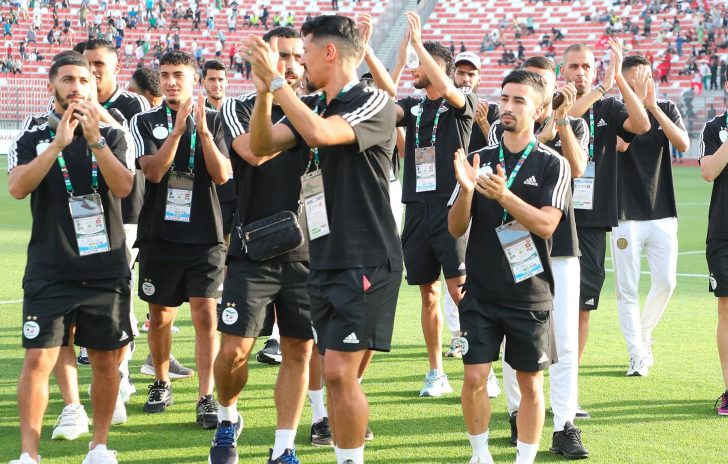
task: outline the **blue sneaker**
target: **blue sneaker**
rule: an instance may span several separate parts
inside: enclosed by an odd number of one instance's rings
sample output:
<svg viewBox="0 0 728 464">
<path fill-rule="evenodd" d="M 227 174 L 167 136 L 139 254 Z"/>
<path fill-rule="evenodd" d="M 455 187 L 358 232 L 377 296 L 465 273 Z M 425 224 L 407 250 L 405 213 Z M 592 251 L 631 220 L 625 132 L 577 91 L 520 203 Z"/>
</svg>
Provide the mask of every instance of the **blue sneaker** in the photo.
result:
<svg viewBox="0 0 728 464">
<path fill-rule="evenodd" d="M 238 464 L 239 459 L 236 447 L 236 442 L 241 433 L 243 426 L 243 420 L 241 416 L 238 416 L 238 420 L 234 425 L 229 421 L 223 421 L 218 424 L 216 432 L 212 442 L 208 459 L 208 464 Z"/>
<path fill-rule="evenodd" d="M 275 460 L 272 459 L 272 454 L 273 450 L 271 448 L 269 451 L 269 458 L 266 464 L 300 464 L 299 460 L 295 454 L 295 449 L 285 449 L 283 454 Z"/>
</svg>

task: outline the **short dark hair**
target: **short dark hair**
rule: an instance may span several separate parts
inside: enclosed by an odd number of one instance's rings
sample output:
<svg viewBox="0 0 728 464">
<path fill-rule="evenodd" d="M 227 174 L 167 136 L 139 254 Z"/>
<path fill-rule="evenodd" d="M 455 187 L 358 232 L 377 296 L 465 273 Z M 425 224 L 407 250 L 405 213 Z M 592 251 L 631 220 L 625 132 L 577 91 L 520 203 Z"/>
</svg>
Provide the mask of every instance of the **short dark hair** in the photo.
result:
<svg viewBox="0 0 728 464">
<path fill-rule="evenodd" d="M 360 58 L 364 50 L 363 44 L 361 42 L 359 32 L 353 19 L 338 15 L 322 15 L 311 19 L 303 24 L 301 28 L 301 36 L 312 35 L 314 40 L 324 38 L 336 40 L 344 52 L 345 56 Z"/>
<path fill-rule="evenodd" d="M 160 66 L 165 65 L 182 65 L 187 66 L 197 71 L 197 63 L 193 56 L 186 52 L 178 50 L 173 50 L 167 52 L 163 54 L 159 62 Z"/>
<path fill-rule="evenodd" d="M 453 62 L 453 56 L 451 50 L 439 42 L 435 41 L 424 41 L 423 46 L 428 53 L 433 57 L 438 57 L 442 59 L 445 63 L 445 72 L 447 75 L 451 75 L 454 67 Z"/>
<path fill-rule="evenodd" d="M 89 50 L 104 49 L 111 53 L 116 54 L 116 49 L 111 43 L 106 40 L 100 39 L 90 39 L 85 42 L 84 51 Z"/>
<path fill-rule="evenodd" d="M 216 59 L 212 59 L 205 62 L 202 70 L 202 75 L 203 79 L 206 77 L 208 70 L 214 70 L 227 71 L 227 68 L 224 63 L 220 60 Z"/>
<path fill-rule="evenodd" d="M 83 54 L 86 48 L 86 41 L 81 41 L 74 45 L 73 50 L 81 54 Z"/>
<path fill-rule="evenodd" d="M 131 78 L 137 85 L 141 92 L 148 91 L 155 97 L 159 97 L 163 96 L 158 72 L 148 68 L 139 68 L 131 76 Z"/>
<path fill-rule="evenodd" d="M 53 62 L 63 57 L 68 55 L 72 55 L 81 54 L 81 53 L 74 50 L 64 50 L 55 55 L 51 58 L 51 62 Z"/>
<path fill-rule="evenodd" d="M 291 27 L 285 26 L 280 26 L 272 29 L 265 33 L 262 38 L 266 42 L 270 42 L 270 39 L 274 37 L 283 38 L 300 38 L 301 36 L 297 30 Z"/>
<path fill-rule="evenodd" d="M 622 66 L 622 70 L 625 71 L 637 66 L 642 65 L 649 67 L 651 67 L 651 62 L 644 57 L 639 55 L 631 55 L 623 58 Z"/>
<path fill-rule="evenodd" d="M 556 68 L 554 62 L 548 58 L 541 56 L 533 56 L 524 61 L 520 69 L 524 69 L 529 67 L 555 72 Z"/>
<path fill-rule="evenodd" d="M 545 84 L 543 79 L 540 75 L 533 72 L 521 70 L 514 70 L 507 75 L 502 82 L 501 89 L 503 89 L 508 83 L 527 85 L 531 87 L 538 92 L 542 100 L 537 106 L 541 105 L 545 96 Z"/>
<path fill-rule="evenodd" d="M 90 71 L 90 66 L 88 60 L 82 55 L 73 51 L 66 51 L 68 52 L 63 52 L 53 57 L 49 72 L 49 80 L 52 81 L 57 75 L 61 67 L 70 65 L 75 66 L 83 67 Z"/>
</svg>

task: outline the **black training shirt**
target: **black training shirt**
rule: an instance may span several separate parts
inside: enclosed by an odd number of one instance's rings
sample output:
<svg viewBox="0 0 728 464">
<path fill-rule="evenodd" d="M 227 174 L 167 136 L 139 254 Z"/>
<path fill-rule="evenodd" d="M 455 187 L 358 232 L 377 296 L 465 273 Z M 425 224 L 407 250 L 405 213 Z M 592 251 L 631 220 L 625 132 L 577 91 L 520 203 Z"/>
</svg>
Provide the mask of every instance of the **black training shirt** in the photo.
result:
<svg viewBox="0 0 728 464">
<path fill-rule="evenodd" d="M 712 192 L 709 213 L 707 240 L 724 240 L 728 239 L 728 169 L 724 168 L 720 174 L 713 182 Z M 728 138 L 728 113 L 723 113 L 705 124 L 701 135 L 699 156 L 701 159 L 705 156 L 713 155 L 721 146 L 725 145 Z"/>
<path fill-rule="evenodd" d="M 386 92 L 356 84 L 347 91 L 332 99 L 322 117 L 340 116 L 351 126 L 356 136 L 356 143 L 319 148 L 330 234 L 310 242 L 311 270 L 331 270 L 379 266 L 388 266 L 392 270 L 401 270 L 403 259 L 399 236 L 391 209 L 389 197 L 389 179 L 392 168 L 391 159 L 396 140 L 394 103 Z M 281 121 L 293 131 L 300 144 L 305 144 L 288 118 Z"/>
<path fill-rule="evenodd" d="M 69 197 L 58 161 L 54 161 L 49 171 L 31 195 L 30 206 L 33 220 L 24 279 L 64 280 L 104 279 L 130 276 L 121 211 L 121 200 L 110 192 L 99 167 L 98 190 L 101 198 L 111 251 L 79 257 L 77 241 L 68 203 Z M 62 152 L 75 195 L 80 196 L 93 193 L 91 188 L 92 158 L 86 141 L 83 136 L 77 136 Z M 8 153 L 8 168 L 11 172 L 16 166 L 30 164 L 52 141 L 49 125 L 45 123 L 24 129 L 14 141 Z M 123 131 L 102 124 L 100 131 L 113 155 L 131 171 L 133 167 L 133 158 L 128 156 L 126 142 Z"/>
<path fill-rule="evenodd" d="M 646 134 L 635 136 L 626 152 L 618 154 L 618 166 L 619 220 L 653 220 L 673 217 L 677 217 L 677 212 L 672 173 L 670 143 L 662 128 L 652 114 L 648 112 L 651 128 Z M 686 130 L 677 106 L 670 101 L 658 101 L 658 105 L 668 118 L 682 130 Z"/>
<path fill-rule="evenodd" d="M 235 202 L 237 198 L 235 183 L 232 178 L 225 183 L 220 185 L 216 185 L 218 199 L 220 203 Z M 210 110 L 218 111 L 214 105 L 210 103 L 206 97 L 205 102 L 205 107 Z M 220 107 L 220 113 L 224 105 L 228 100 L 228 98 L 224 98 L 221 106 Z M 224 231 L 225 235 L 232 231 Z M 226 146 L 230 147 L 229 142 Z"/>
<path fill-rule="evenodd" d="M 252 166 L 235 153 L 232 147 L 232 141 L 247 131 L 256 99 L 256 92 L 232 99 L 227 99 L 221 108 L 226 140 L 230 153 L 236 155 L 231 157 L 234 173 L 235 185 L 239 193 L 228 255 L 241 257 L 245 256 L 238 228 L 273 215 L 282 211 L 298 212 L 301 199 L 301 177 L 305 172 L 308 161 L 308 153 L 301 144 L 295 149 L 286 151 L 256 167 Z M 307 225 L 305 219 L 305 210 L 301 205 L 299 219 L 305 237 L 304 245 L 286 254 L 273 258 L 274 261 L 309 261 Z M 272 109 L 272 122 L 276 123 L 285 116 L 281 107 L 275 104 Z M 319 96 L 303 97 L 304 103 L 311 107 L 315 106 Z"/>
<path fill-rule="evenodd" d="M 167 195 L 168 172 L 158 184 L 147 182 L 139 223 L 137 243 L 168 242 L 188 244 L 210 245 L 223 243 L 223 234 L 220 207 L 215 186 L 206 169 L 201 140 L 198 135 L 194 159 L 194 177 L 191 214 L 191 219 L 189 223 L 164 220 Z M 137 115 L 131 121 L 130 126 L 135 145 L 136 158 L 156 154 L 168 136 L 166 102 L 148 111 Z M 187 120 L 186 131 L 180 139 L 174 161 L 174 171 L 189 173 L 188 164 L 190 149 L 190 140 L 194 125 L 191 114 Z M 216 146 L 224 156 L 228 156 L 221 119 L 217 111 L 206 110 L 206 118 L 208 129 L 212 134 Z M 174 125 L 177 111 L 171 110 L 171 118 Z"/>
<path fill-rule="evenodd" d="M 466 267 L 468 271 L 465 286 L 467 292 L 480 301 L 492 303 L 519 310 L 542 311 L 552 309 L 553 291 L 554 286 L 550 260 L 550 241 L 542 239 L 535 234 L 531 234 L 544 269 L 542 273 L 516 284 L 495 229 L 502 224 L 503 207 L 496 200 L 490 200 L 475 191 L 471 207 L 472 220 L 466 253 Z M 539 143 L 532 151 L 515 178 L 510 191 L 524 201 L 537 208 L 552 206 L 567 214 L 571 200 L 570 181 L 571 177 L 569 163 L 556 152 Z M 480 167 L 489 165 L 495 173 L 499 159 L 499 144 L 479 150 Z M 505 172 L 509 175 L 524 152 L 510 153 L 504 146 Z M 454 203 L 460 190 L 458 184 L 450 200 L 449 207 Z M 506 223 L 514 220 L 509 214 Z"/>
<path fill-rule="evenodd" d="M 479 150 L 489 145 L 488 140 L 488 134 L 483 134 L 481 127 L 477 122 L 474 122 L 472 126 L 472 132 L 468 149 L 471 152 Z M 499 105 L 492 103 L 487 104 L 489 108 L 488 110 L 487 121 L 491 127 L 495 122 L 499 120 Z"/>
<path fill-rule="evenodd" d="M 406 97 L 397 102 L 404 112 L 403 119 L 397 124 L 406 128 L 402 203 L 408 203 L 433 199 L 449 199 L 456 183 L 453 164 L 453 157 L 456 150 L 461 147 L 467 152 L 471 135 L 477 99 L 475 93 L 466 93 L 464 108 L 456 109 L 446 102 L 442 105 L 444 98 L 433 100 L 423 97 Z M 437 130 L 435 147 L 436 151 L 436 190 L 416 193 L 415 138 L 417 112 L 422 110 L 419 138 L 421 148 L 432 146 L 432 135 L 435 117 L 442 106 Z"/>
</svg>

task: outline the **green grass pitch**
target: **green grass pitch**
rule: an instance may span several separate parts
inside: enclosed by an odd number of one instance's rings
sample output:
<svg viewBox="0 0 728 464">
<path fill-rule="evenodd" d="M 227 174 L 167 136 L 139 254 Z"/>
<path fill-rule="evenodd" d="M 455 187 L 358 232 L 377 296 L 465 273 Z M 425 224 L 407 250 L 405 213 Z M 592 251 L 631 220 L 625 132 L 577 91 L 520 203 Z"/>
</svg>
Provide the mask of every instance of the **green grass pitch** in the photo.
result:
<svg viewBox="0 0 728 464">
<path fill-rule="evenodd" d="M 593 463 L 728 463 L 725 435 L 728 419 L 716 416 L 712 404 L 723 389 L 715 344 L 716 303 L 709 293 L 704 248 L 710 185 L 702 180 L 696 168 L 676 168 L 680 247 L 678 288 L 654 336 L 656 364 L 647 378 L 625 378 L 628 357 L 617 320 L 613 275 L 609 272 L 600 309 L 592 316 L 591 335 L 580 374 L 580 403 L 594 418 L 577 422 Z M 463 368 L 459 360 L 443 361 L 456 393 L 439 399 L 417 397 L 428 366 L 420 327 L 418 291 L 402 284 L 391 354 L 377 354 L 363 384 L 371 405 L 371 425 L 377 438 L 365 447 L 368 463 L 467 463 L 470 453 L 459 402 Z M 141 412 L 149 379 L 138 373 L 147 352 L 144 334 L 131 368 L 138 391 L 128 406 L 129 422 L 112 428 L 109 443 L 123 463 L 206 463 L 212 432 L 200 430 L 194 422 L 196 378 L 174 382 L 175 404 L 164 414 L 146 415 Z M 16 201 L 2 193 L 0 201 L 0 358 L 0 463 L 18 457 L 20 442 L 15 394 L 23 353 L 21 349 L 21 284 L 30 225 L 28 201 Z M 238 404 L 246 425 L 239 441 L 241 463 L 265 463 L 274 438 L 275 414 L 272 393 L 277 368 L 252 362 L 249 383 Z M 52 381 L 50 404 L 45 416 L 41 448 L 44 463 L 79 463 L 85 454 L 89 435 L 72 442 L 51 442 L 50 437 L 53 424 L 63 405 L 57 388 Z M 516 450 L 508 445 L 509 428 L 503 396 L 494 400 L 490 449 L 497 463 L 513 463 Z M 334 463 L 333 451 L 307 445 L 311 412 L 306 406 L 298 431 L 298 453 L 303 464 Z M 193 331 L 187 310 L 181 309 L 178 324 L 182 332 L 174 336 L 173 352 L 185 365 L 193 365 Z M 548 414 L 537 461 L 550 462 L 563 460 L 549 453 L 553 418 Z M 87 391 L 90 368 L 80 367 L 81 401 L 90 409 Z M 143 320 L 146 307 L 136 298 L 136 314 Z M 644 298 L 650 277 L 643 274 L 641 291 Z M 2 175 L 1 188 L 5 190 L 7 177 Z M 500 376 L 500 362 L 494 366 Z"/>
</svg>

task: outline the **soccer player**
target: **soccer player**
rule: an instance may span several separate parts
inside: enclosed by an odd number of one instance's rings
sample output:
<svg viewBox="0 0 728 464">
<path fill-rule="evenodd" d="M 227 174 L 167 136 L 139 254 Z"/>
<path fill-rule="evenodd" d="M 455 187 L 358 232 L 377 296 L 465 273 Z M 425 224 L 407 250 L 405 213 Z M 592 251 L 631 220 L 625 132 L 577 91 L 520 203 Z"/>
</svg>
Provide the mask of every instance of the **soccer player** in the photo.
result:
<svg viewBox="0 0 728 464">
<path fill-rule="evenodd" d="M 505 131 L 501 141 L 472 155 L 472 161 L 467 160 L 463 150 L 456 150 L 454 163 L 458 184 L 450 200 L 449 229 L 453 236 L 460 237 L 470 228 L 466 260 L 469 269 L 465 295 L 459 306 L 462 333 L 463 361 L 465 365 L 462 405 L 469 440 L 473 449 L 472 464 L 493 462 L 488 447 L 488 426 L 491 414 L 485 384 L 493 361 L 498 358 L 501 343 L 505 337 L 505 360 L 515 369 L 522 397 L 518 417 L 517 464 L 534 462 L 544 421 L 543 370 L 556 360 L 551 328 L 553 276 L 549 257 L 552 234 L 568 212 L 570 169 L 567 161 L 535 138 L 533 128 L 543 109 L 545 85 L 539 75 L 525 71 L 514 71 L 503 80 L 500 104 L 501 123 Z"/>
<path fill-rule="evenodd" d="M 440 273 L 444 273 L 447 289 L 456 305 L 462 297 L 462 286 L 465 280 L 465 238 L 454 239 L 447 231 L 447 201 L 456 183 L 450 156 L 456 149 L 468 147 L 477 98 L 469 89 L 462 93 L 449 77 L 452 73 L 452 55 L 446 47 L 435 41 L 422 42 L 420 20 L 416 13 L 407 12 L 410 42 L 419 59 L 419 66 L 412 70 L 415 88 L 425 90 L 425 97 L 405 97 L 398 101 L 396 106 L 398 125 L 406 126 L 405 155 L 402 201 L 406 206 L 402 241 L 408 284 L 419 286 L 421 299 L 421 322 L 430 365 L 419 396 L 437 397 L 453 392 L 443 368 L 441 339 L 442 317 L 440 310 Z"/>
<path fill-rule="evenodd" d="M 588 161 L 582 177 L 574 181 L 573 204 L 576 218 L 580 252 L 580 274 L 579 357 L 581 361 L 588 335 L 590 311 L 597 309 L 605 276 L 606 232 L 618 224 L 617 183 L 617 136 L 630 143 L 635 136 L 647 132 L 650 127 L 649 119 L 641 101 L 630 87 L 622 74 L 622 48 L 611 38 L 609 43 L 611 59 L 603 82 L 592 88 L 596 73 L 594 54 L 590 47 L 582 44 L 570 45 L 564 50 L 562 72 L 564 79 L 576 85 L 577 99 L 568 114 L 573 117 L 581 117 L 587 122 L 589 129 Z M 646 92 L 647 74 L 641 71 L 635 87 L 640 95 Z M 623 102 L 606 95 L 612 88 L 615 81 L 623 98 Z M 637 358 L 632 368 L 637 368 Z"/>
<path fill-rule="evenodd" d="M 628 56 L 623 59 L 622 69 L 627 83 L 635 82 L 638 73 L 643 72 L 649 76 L 646 94 L 639 96 L 648 112 L 651 126 L 648 133 L 634 137 L 632 143 L 618 143 L 618 165 L 619 225 L 612 229 L 611 240 L 620 324 L 630 358 L 641 359 L 637 363 L 638 368 L 631 370 L 632 375 L 645 376 L 654 363 L 652 333 L 665 310 L 676 284 L 678 242 L 677 237 L 677 212 L 672 174 L 670 148 L 671 143 L 679 152 L 688 152 L 690 141 L 677 105 L 668 100 L 658 101 L 651 73 L 651 63 L 642 56 Z M 642 252 L 646 253 L 650 270 L 651 286 L 640 315 L 639 288 Z"/>
<path fill-rule="evenodd" d="M 716 334 L 718 349 L 725 389 L 716 402 L 718 415 L 728 416 L 728 263 L 728 201 L 728 171 L 725 167 L 728 163 L 728 110 L 706 123 L 701 134 L 699 155 L 701 174 L 706 181 L 713 182 L 713 186 L 709 212 L 706 253 L 709 272 L 709 290 L 718 298 L 718 324 Z M 728 82 L 724 89 L 728 93 Z"/>
<path fill-rule="evenodd" d="M 143 96 L 148 102 L 151 108 L 155 107 L 161 104 L 163 100 L 163 93 L 160 85 L 158 72 L 148 68 L 139 68 L 132 75 L 128 87 L 129 91 Z"/>
<path fill-rule="evenodd" d="M 195 358 L 199 376 L 196 421 L 204 428 L 215 428 L 217 424 L 217 405 L 212 396 L 213 388 L 212 366 L 219 344 L 216 332 L 216 301 L 223 278 L 224 252 L 222 220 L 214 184 L 222 184 L 230 178 L 231 168 L 223 136 L 222 122 L 217 112 L 205 109 L 204 97 L 201 93 L 195 105 L 192 92 L 197 79 L 195 59 L 187 53 L 171 50 L 160 59 L 160 80 L 166 99 L 162 105 L 135 116 L 130 125 L 135 144 L 137 160 L 148 182 L 141 213 L 137 242 L 140 249 L 139 296 L 150 306 L 150 325 L 148 339 L 157 380 L 150 387 L 144 412 L 160 413 L 172 404 L 172 390 L 168 372 L 171 347 L 171 324 L 181 303 L 189 301 L 195 333 Z"/>
<path fill-rule="evenodd" d="M 575 220 L 571 203 L 569 203 L 566 220 L 559 224 L 552 237 L 551 260 L 554 283 L 553 327 L 558 363 L 552 364 L 549 368 L 551 406 L 554 413 L 554 431 L 551 452 L 564 455 L 568 458 L 583 458 L 588 456 L 588 452 L 583 446 L 580 433 L 573 425 L 577 412 L 578 341 L 579 255 Z M 561 155 L 568 161 L 573 177 L 581 177 L 586 166 L 589 135 L 584 119 L 568 117 L 568 112 L 575 100 L 576 90 L 573 84 L 564 85 L 558 89 L 560 103 L 555 111 L 553 100 L 556 90 L 556 76 L 554 62 L 543 56 L 534 56 L 525 61 L 522 66 L 524 70 L 540 75 L 545 85 L 545 96 L 542 113 L 536 122 L 535 132 L 539 141 Z M 511 425 L 511 442 L 514 446 L 517 442 L 516 417 L 521 398 L 515 373 L 508 363 L 503 363 L 503 373 L 507 402 Z M 492 125 L 489 137 L 491 144 L 497 144 L 504 132 L 502 123 L 497 122 Z"/>
<path fill-rule="evenodd" d="M 218 319 L 218 329 L 222 334 L 221 346 L 214 368 L 219 405 L 219 422 L 208 460 L 213 464 L 230 464 L 238 462 L 236 439 L 243 427 L 242 419 L 237 410 L 237 399 L 248 380 L 248 361 L 258 335 L 270 335 L 274 319 L 279 325 L 282 360 L 275 391 L 277 421 L 275 441 L 267 463 L 299 463 L 295 453 L 295 438 L 308 384 L 308 367 L 313 345 L 308 289 L 309 257 L 307 240 L 301 246 L 262 261 L 247 254 L 246 228 L 256 222 L 284 212 L 294 213 L 302 228 L 306 229 L 306 217 L 300 213 L 301 177 L 306 171 L 309 159 L 299 146 L 268 159 L 254 156 L 250 150 L 249 125 L 257 94 L 253 93 L 228 100 L 221 106 L 227 142 L 231 149 L 236 190 L 240 193 L 235 212 L 236 217 L 228 254 L 227 271 Z M 300 95 L 303 67 L 300 63 L 303 53 L 303 43 L 297 31 L 289 27 L 275 27 L 262 36 L 266 43 L 276 38 L 279 60 L 285 68 L 284 75 L 287 86 Z M 284 117 L 283 108 L 274 101 L 270 120 L 275 123 Z M 318 103 L 319 96 L 303 97 L 304 104 L 312 108 Z"/>
<path fill-rule="evenodd" d="M 357 378 L 359 366 L 368 349 L 389 351 L 402 268 L 402 253 L 389 203 L 387 187 L 395 138 L 394 104 L 386 92 L 361 85 L 356 76 L 356 70 L 365 52 L 355 22 L 349 18 L 333 15 L 314 18 L 302 26 L 304 53 L 302 60 L 313 88 L 324 90 L 313 113 L 287 84 L 270 61 L 268 45 L 255 36 L 245 43 L 245 58 L 252 63 L 257 94 L 250 126 L 251 151 L 257 156 L 267 156 L 304 144 L 309 147 L 308 158 L 311 163 L 302 182 L 310 245 L 309 290 L 315 342 L 324 359 L 324 374 L 328 395 L 328 409 L 338 463 L 363 464 L 364 437 L 368 419 L 368 404 Z M 279 124 L 271 124 L 272 101 L 274 96 L 287 116 Z"/>
<path fill-rule="evenodd" d="M 21 199 L 30 194 L 33 224 L 24 279 L 23 328 L 23 345 L 26 350 L 25 360 L 18 387 L 22 453 L 16 464 L 39 463 L 39 444 L 43 415 L 48 403 L 48 377 L 58 358 L 60 347 L 73 336 L 79 345 L 87 347 L 92 364 L 92 382 L 99 387 L 92 390 L 94 432 L 85 463 L 116 462 L 115 452 L 107 449 L 106 444 L 119 386 L 119 366 L 125 346 L 132 340 L 133 332 L 129 317 L 130 297 L 128 257 L 124 239 L 121 199 L 131 193 L 133 180 L 133 160 L 128 155 L 124 132 L 103 124 L 96 106 L 89 102 L 93 91 L 91 70 L 88 61 L 80 54 L 68 53 L 54 61 L 50 67 L 48 90 L 55 98 L 53 127 L 47 122 L 23 131 L 14 142 L 9 153 L 9 191 L 14 198 Z"/>
</svg>

